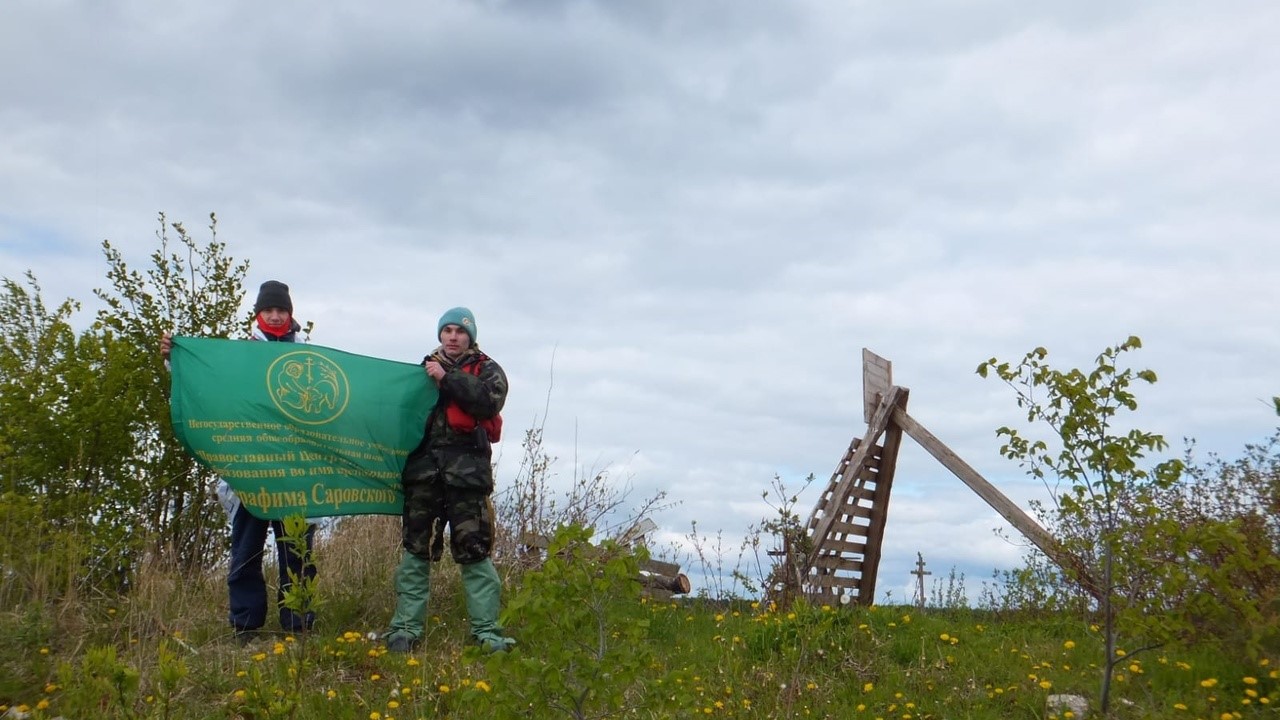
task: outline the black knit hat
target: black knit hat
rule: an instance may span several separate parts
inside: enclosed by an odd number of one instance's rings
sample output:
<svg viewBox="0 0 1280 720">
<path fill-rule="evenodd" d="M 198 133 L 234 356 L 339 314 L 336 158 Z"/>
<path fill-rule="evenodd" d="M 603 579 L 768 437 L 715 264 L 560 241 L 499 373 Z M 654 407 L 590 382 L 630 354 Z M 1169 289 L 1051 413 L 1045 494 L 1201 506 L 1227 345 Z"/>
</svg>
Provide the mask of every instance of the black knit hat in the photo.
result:
<svg viewBox="0 0 1280 720">
<path fill-rule="evenodd" d="M 284 283 L 274 280 L 268 280 L 261 285 L 254 307 L 254 313 L 256 314 L 270 308 L 281 308 L 292 314 L 293 308 L 288 286 Z"/>
</svg>

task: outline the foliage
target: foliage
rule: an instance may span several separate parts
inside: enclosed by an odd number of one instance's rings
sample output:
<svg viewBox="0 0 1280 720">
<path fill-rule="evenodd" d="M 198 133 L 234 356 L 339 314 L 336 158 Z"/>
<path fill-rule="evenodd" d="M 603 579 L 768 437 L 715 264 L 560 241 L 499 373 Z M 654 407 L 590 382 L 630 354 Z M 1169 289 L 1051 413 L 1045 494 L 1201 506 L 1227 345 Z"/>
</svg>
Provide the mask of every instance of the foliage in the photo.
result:
<svg viewBox="0 0 1280 720">
<path fill-rule="evenodd" d="M 43 593 L 65 594 L 73 585 L 120 589 L 128 586 L 128 571 L 141 545 L 131 498 L 120 491 L 130 485 L 135 468 L 132 461 L 134 435 L 139 426 L 137 385 L 128 366 L 132 348 L 110 334 L 92 330 L 77 335 L 69 323 L 78 305 L 69 299 L 50 311 L 35 278 L 28 273 L 26 287 L 4 278 L 0 300 L 0 477 L 0 519 L 18 534 L 0 536 L 0 564 L 16 571 L 0 580 L 0 597 L 19 597 Z M 48 573 L 31 572 L 33 562 L 54 565 Z M 33 554 L 33 549 L 49 549 L 47 554 Z"/>
<path fill-rule="evenodd" d="M 97 326 L 123 340 L 131 352 L 121 360 L 134 383 L 132 388 L 138 400 L 133 404 L 141 425 L 133 431 L 134 480 L 124 486 L 137 523 L 160 530 L 154 535 L 151 551 L 189 569 L 200 566 L 223 544 L 223 522 L 221 511 L 211 498 L 216 476 L 189 456 L 173 435 L 168 405 L 169 384 L 157 349 L 160 338 L 165 333 L 220 337 L 244 337 L 246 322 L 238 316 L 248 262 L 238 262 L 226 254 L 226 245 L 217 239 L 217 217 L 210 213 L 210 242 L 201 246 L 179 222 L 168 223 L 162 212 L 156 234 L 160 246 L 150 255 L 151 267 L 144 272 L 130 269 L 121 253 L 106 240 L 103 244 L 112 289 L 94 291 L 107 307 L 98 313 Z"/>
<path fill-rule="evenodd" d="M 871 607 L 815 607 L 801 600 L 787 610 L 765 602 L 690 599 L 656 602 L 639 599 L 632 572 L 639 557 L 592 542 L 586 530 L 571 530 L 575 547 L 550 576 L 510 574 L 504 620 L 521 638 L 513 652 L 489 656 L 467 647 L 470 631 L 463 605 L 433 603 L 426 644 L 412 656 L 390 654 L 369 630 L 381 629 L 394 598 L 388 587 L 372 599 L 373 608 L 342 602 L 326 603 L 323 628 L 303 639 L 281 633 L 241 647 L 225 629 L 223 576 L 215 571 L 183 575 L 167 564 L 147 565 L 136 586 L 158 592 L 134 592 L 124 604 L 101 597 L 83 598 L 47 614 L 33 603 L 20 615 L 0 607 L 3 670 L 0 674 L 0 715 L 11 709 L 37 717 L 202 718 L 324 717 L 350 720 L 415 718 L 558 717 L 569 713 L 527 708 L 542 673 L 571 674 L 596 691 L 582 707 L 584 717 L 621 707 L 618 716 L 677 718 L 1046 717 L 1046 697 L 1064 691 L 1096 700 L 1096 652 L 1102 630 L 1087 627 L 1071 614 Z M 1271 717 L 1280 698 L 1279 654 L 1248 659 L 1236 649 L 1219 646 L 1175 648 L 1139 655 L 1133 647 L 1121 646 L 1115 683 L 1116 717 Z M 344 538 L 325 537 L 316 548 L 324 558 L 326 594 L 369 582 L 368 570 L 328 560 L 333 557 L 387 557 L 384 535 L 361 536 L 348 529 Z M 446 561 L 435 586 L 458 584 Z M 567 683 L 549 687 L 548 697 L 569 692 Z M 605 657 L 593 675 L 593 657 Z"/>
<path fill-rule="evenodd" d="M 153 268 L 145 273 L 132 272 L 109 240 L 103 243 L 114 291 L 95 291 L 106 305 L 89 328 L 78 332 L 70 324 L 79 304 L 70 299 L 50 310 L 30 272 L 25 286 L 5 277 L 0 290 L 0 513 L 6 532 L 0 539 L 0 564 L 15 571 L 0 577 L 0 598 L 28 597 L 40 593 L 64 594 L 72 590 L 127 591 L 144 558 L 166 558 L 188 569 L 201 567 L 224 541 L 221 515 L 207 490 L 214 477 L 184 452 L 170 430 L 166 374 L 157 349 L 161 334 L 173 330 L 226 335 L 232 332 L 240 299 L 239 285 L 248 266 L 226 258 L 211 215 L 214 240 L 201 248 L 178 222 L 167 225 L 162 214 Z M 50 568 L 53 572 L 34 571 L 32 556 Z M 177 234 L 178 251 L 170 248 L 170 226 Z M 32 542 L 48 552 L 32 553 Z M 21 538 L 7 532 L 22 527 Z"/>
<path fill-rule="evenodd" d="M 1110 679 L 1129 660 L 1115 652 L 1123 638 L 1137 645 L 1132 652 L 1170 642 L 1228 642 L 1255 657 L 1277 637 L 1276 611 L 1280 573 L 1271 501 L 1221 481 L 1231 475 L 1223 465 L 1209 472 L 1171 458 L 1144 469 L 1138 463 L 1168 446 L 1161 435 L 1121 427 L 1119 413 L 1138 409 L 1136 396 L 1129 387 L 1136 381 L 1155 383 L 1155 372 L 1119 367 L 1120 354 L 1142 347 L 1138 337 L 1103 350 L 1091 372 L 1053 370 L 1046 361 L 1047 351 L 1038 347 L 1016 364 L 988 360 L 977 370 L 984 376 L 991 372 L 1016 390 L 1018 405 L 1027 411 L 1027 421 L 1049 427 L 1049 439 L 1037 439 L 1007 426 L 996 432 L 1006 439 L 1000 453 L 1019 462 L 1032 476 L 1044 480 L 1051 494 L 1052 509 L 1037 505 L 1039 515 L 1070 555 L 1082 560 L 1082 566 L 1103 584 L 1099 608 L 1103 629 L 1103 707 L 1106 711 Z M 1030 557 L 1027 567 L 1009 577 L 1023 607 L 1077 608 L 1080 597 L 1063 597 L 1060 580 L 1080 580 L 1072 568 L 1050 568 L 1039 555 Z M 1237 478 L 1258 477 L 1250 468 L 1240 468 Z"/>
<path fill-rule="evenodd" d="M 289 586 L 283 593 L 282 605 L 302 617 L 309 616 L 325 604 L 319 589 L 319 575 L 308 571 L 314 567 L 313 549 L 307 537 L 309 526 L 309 520 L 300 514 L 294 514 L 285 517 L 281 522 L 284 532 L 284 536 L 278 540 L 290 548 L 291 552 L 299 558 L 303 569 L 300 574 L 288 569 Z"/>
<path fill-rule="evenodd" d="M 786 609 L 801 595 L 804 579 L 801 574 L 813 546 L 804 521 L 797 512 L 798 498 L 816 479 L 810 473 L 795 492 L 789 490 L 780 476 L 775 475 L 769 488 L 761 493 L 761 499 L 773 514 L 748 527 L 742 545 L 742 553 L 751 557 L 753 569 L 743 571 L 740 566 L 733 570 L 732 577 L 741 584 L 750 596 L 758 596 L 762 590 L 769 599 Z M 690 539 L 695 548 L 700 548 L 695 526 L 695 532 Z M 733 593 L 721 593 L 714 596 L 721 600 L 733 597 Z M 766 548 L 766 540 L 778 545 Z M 704 570 L 708 569 L 704 560 Z"/>
<path fill-rule="evenodd" d="M 933 611 L 921 615 L 906 607 L 815 607 L 801 601 L 785 612 L 763 603 L 702 601 L 645 603 L 629 595 L 608 601 L 607 613 L 625 616 L 620 635 L 604 638 L 621 646 L 633 643 L 645 664 L 624 664 L 616 671 L 631 682 L 618 717 L 733 717 L 744 720 L 772 717 L 1048 717 L 1043 704 L 1052 693 L 1081 694 L 1097 708 L 1094 661 L 1102 644 L 1101 634 L 1067 615 L 995 615 L 980 611 Z M 330 717 L 353 720 L 423 717 L 563 717 L 567 712 L 518 710 L 533 683 L 519 662 L 545 663 L 544 646 L 566 646 L 571 640 L 530 635 L 523 624 L 517 650 L 499 657 L 459 651 L 468 636 L 465 614 L 434 619 L 429 642 L 413 656 L 388 655 L 350 615 L 333 618 L 333 628 L 303 643 L 282 636 L 243 647 L 206 631 L 222 622 L 213 596 L 203 612 L 176 617 L 163 605 L 131 610 L 157 614 L 172 631 L 163 637 L 124 635 L 115 642 L 88 652 L 76 637 L 50 647 L 52 669 L 20 691 L 0 694 L 0 713 L 22 706 L 37 717 Z M 1116 674 L 1116 717 L 1272 717 L 1280 695 L 1275 654 L 1254 661 L 1216 647 L 1165 651 L 1138 656 L 1121 646 L 1125 659 Z M 604 696 L 583 713 L 608 711 Z M 305 643 L 308 661 L 295 680 Z M 510 594 L 525 592 L 519 583 Z"/>
<path fill-rule="evenodd" d="M 640 707 L 652 701 L 642 680 L 652 661 L 653 649 L 646 641 L 649 623 L 640 600 L 639 561 L 643 557 L 609 539 L 596 546 L 590 542 L 591 529 L 565 525 L 552 537 L 544 564 L 526 574 L 520 587 L 507 599 L 502 622 L 522 639 L 513 651 L 490 655 L 483 664 L 503 692 L 493 694 L 474 689 L 475 701 L 500 718 L 548 717 L 597 718 L 612 716 L 626 707 Z"/>
</svg>

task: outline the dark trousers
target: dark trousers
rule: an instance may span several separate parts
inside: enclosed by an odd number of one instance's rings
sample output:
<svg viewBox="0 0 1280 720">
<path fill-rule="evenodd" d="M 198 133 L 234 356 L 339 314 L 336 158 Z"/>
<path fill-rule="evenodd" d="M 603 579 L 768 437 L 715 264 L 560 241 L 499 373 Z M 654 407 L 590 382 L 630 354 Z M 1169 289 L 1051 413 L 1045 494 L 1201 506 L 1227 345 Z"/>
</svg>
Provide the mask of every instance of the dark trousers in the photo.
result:
<svg viewBox="0 0 1280 720">
<path fill-rule="evenodd" d="M 310 628 L 314 621 L 314 613 L 298 614 L 280 604 L 291 584 L 290 571 L 297 577 L 313 578 L 317 574 L 313 563 L 304 568 L 303 558 L 281 539 L 284 535 L 282 522 L 257 519 L 240 504 L 232 521 L 231 536 L 231 560 L 227 581 L 229 593 L 229 621 L 237 632 L 256 630 L 265 625 L 267 610 L 267 590 L 262 568 L 264 556 L 264 547 L 268 530 L 274 534 L 279 572 L 277 600 L 281 628 L 286 631 L 299 632 Z M 315 524 L 308 524 L 306 542 L 308 554 L 313 546 Z"/>
</svg>

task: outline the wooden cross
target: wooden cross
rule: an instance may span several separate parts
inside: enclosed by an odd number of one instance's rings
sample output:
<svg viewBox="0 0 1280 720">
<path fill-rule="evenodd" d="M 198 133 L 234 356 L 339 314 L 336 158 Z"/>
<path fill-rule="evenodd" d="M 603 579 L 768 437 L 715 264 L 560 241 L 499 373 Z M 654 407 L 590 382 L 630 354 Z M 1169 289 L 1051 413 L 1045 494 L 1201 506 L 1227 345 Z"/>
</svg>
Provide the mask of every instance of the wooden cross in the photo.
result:
<svg viewBox="0 0 1280 720">
<path fill-rule="evenodd" d="M 922 554 L 918 552 L 917 554 L 918 558 L 915 569 L 910 574 L 917 576 L 917 582 L 916 603 L 918 608 L 923 609 L 925 604 L 925 591 L 924 576 L 931 575 L 931 572 L 925 570 L 925 562 L 923 561 Z"/>
</svg>

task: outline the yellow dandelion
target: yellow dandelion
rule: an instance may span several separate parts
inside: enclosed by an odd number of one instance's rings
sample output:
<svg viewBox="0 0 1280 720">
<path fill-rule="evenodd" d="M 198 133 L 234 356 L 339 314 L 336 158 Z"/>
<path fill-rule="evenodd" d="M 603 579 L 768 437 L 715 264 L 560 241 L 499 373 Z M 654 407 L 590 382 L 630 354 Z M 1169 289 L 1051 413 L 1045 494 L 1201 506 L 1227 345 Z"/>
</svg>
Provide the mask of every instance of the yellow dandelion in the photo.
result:
<svg viewBox="0 0 1280 720">
<path fill-rule="evenodd" d="M 1206 688 L 1210 688 L 1214 687 L 1218 684 L 1218 680 L 1215 678 L 1208 678 L 1200 681 L 1200 686 Z"/>
<path fill-rule="evenodd" d="M 1183 703 L 1179 703 L 1175 703 L 1173 707 L 1178 710 L 1182 711 L 1186 711 L 1189 707 Z"/>
<path fill-rule="evenodd" d="M 36 709 L 42 711 L 47 709 L 51 706 L 47 699 L 42 699 L 36 704 Z"/>
<path fill-rule="evenodd" d="M 283 643 L 278 642 L 273 645 L 273 654 L 278 655 L 282 655 L 285 651 L 285 647 Z"/>
<path fill-rule="evenodd" d="M 1141 666 L 1137 663 L 1132 663 L 1127 667 L 1130 671 L 1136 674 L 1140 674 L 1143 672 Z"/>
<path fill-rule="evenodd" d="M 1256 685 L 1258 682 L 1257 678 L 1251 676 L 1243 677 L 1243 683 L 1247 685 Z"/>
<path fill-rule="evenodd" d="M 415 657 L 411 657 L 407 659 L 406 664 L 407 666 L 412 667 L 418 666 L 420 663 Z"/>
<path fill-rule="evenodd" d="M 487 693 L 491 691 L 491 686 L 485 680 L 479 680 L 474 684 L 477 689 Z"/>
<path fill-rule="evenodd" d="M 335 699 L 337 696 L 336 690 L 332 689 L 329 689 L 326 694 L 326 697 L 331 700 Z"/>
<path fill-rule="evenodd" d="M 375 673 L 370 676 L 370 680 L 375 682 L 380 680 L 382 676 L 379 673 Z"/>
<path fill-rule="evenodd" d="M 243 700 L 247 695 L 246 691 L 242 689 L 237 689 L 233 694 L 234 697 L 239 700 Z"/>
<path fill-rule="evenodd" d="M 39 650 L 39 654 L 44 655 L 48 655 L 50 651 L 49 652 L 49 648 L 45 647 L 41 647 Z"/>
<path fill-rule="evenodd" d="M 874 689 L 874 684 L 871 682 L 866 682 L 863 687 L 863 692 L 866 693 L 872 692 Z"/>
<path fill-rule="evenodd" d="M 53 683 L 49 683 L 44 687 L 44 691 L 46 694 L 50 694 L 54 692 L 58 689 L 57 685 Z"/>
<path fill-rule="evenodd" d="M 445 684 L 440 684 L 437 689 L 442 694 L 446 694 L 450 692 L 450 687 Z"/>
<path fill-rule="evenodd" d="M 940 640 L 944 641 L 944 642 L 949 640 L 951 636 L 947 633 L 942 633 L 939 637 Z"/>
<path fill-rule="evenodd" d="M 267 656 L 265 652 L 259 652 L 252 656 L 252 659 L 257 662 L 260 662 L 265 660 Z"/>
<path fill-rule="evenodd" d="M 1074 649 L 1076 645 L 1075 641 L 1070 640 L 1066 640 L 1063 644 L 1064 649 L 1069 650 Z"/>
<path fill-rule="evenodd" d="M 381 720 L 382 716 L 378 711 L 372 711 L 369 715 L 369 720 Z"/>
<path fill-rule="evenodd" d="M 397 709 L 400 705 L 399 701 L 392 699 L 387 702 L 387 707 L 390 709 Z"/>
</svg>

